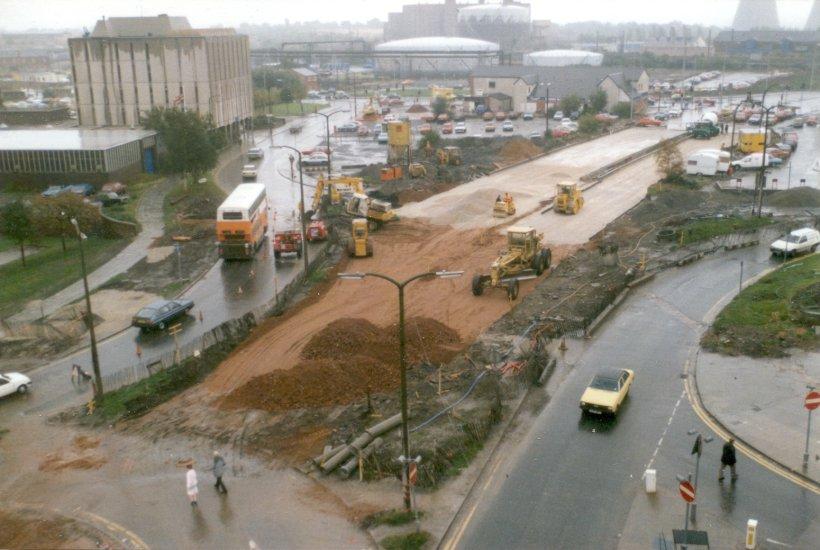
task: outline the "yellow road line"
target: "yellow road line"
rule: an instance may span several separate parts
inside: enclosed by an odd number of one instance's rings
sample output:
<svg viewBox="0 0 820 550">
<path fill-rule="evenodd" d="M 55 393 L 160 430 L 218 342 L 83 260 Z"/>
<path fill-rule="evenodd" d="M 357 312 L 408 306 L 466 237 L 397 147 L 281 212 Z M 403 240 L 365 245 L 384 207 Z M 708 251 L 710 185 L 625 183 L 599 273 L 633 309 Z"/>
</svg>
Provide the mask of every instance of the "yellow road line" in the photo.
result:
<svg viewBox="0 0 820 550">
<path fill-rule="evenodd" d="M 108 530 L 118 534 L 122 537 L 129 539 L 132 545 L 136 548 L 142 550 L 148 550 L 150 547 L 136 534 L 122 526 L 96 514 L 85 511 L 78 511 L 79 515 L 85 516 L 89 521 L 102 523 Z"/>
</svg>

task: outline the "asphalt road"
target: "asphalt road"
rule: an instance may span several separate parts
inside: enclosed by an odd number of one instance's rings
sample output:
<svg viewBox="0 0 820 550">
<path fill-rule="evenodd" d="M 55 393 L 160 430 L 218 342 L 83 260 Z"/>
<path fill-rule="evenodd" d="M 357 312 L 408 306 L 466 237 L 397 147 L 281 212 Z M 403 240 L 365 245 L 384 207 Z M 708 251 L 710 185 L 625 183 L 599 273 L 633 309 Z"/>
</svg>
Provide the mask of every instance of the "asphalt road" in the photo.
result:
<svg viewBox="0 0 820 550">
<path fill-rule="evenodd" d="M 659 533 L 682 527 L 683 505 L 679 498 L 654 501 L 643 492 L 642 474 L 649 465 L 658 469 L 659 486 L 675 494 L 675 475 L 694 471 L 689 428 L 711 433 L 694 413 L 684 393 L 682 374 L 698 343 L 705 318 L 714 305 L 738 286 L 739 260 L 743 260 L 747 278 L 771 266 L 765 246 L 721 255 L 663 274 L 634 293 L 589 343 L 572 341 L 569 346 L 583 349 L 554 375 L 556 382 L 548 403 L 528 429 L 504 443 L 497 460 L 479 480 L 452 527 L 442 548 L 585 548 L 651 548 Z M 809 530 L 817 523 L 818 498 L 742 456 L 738 464 L 741 477 L 735 485 L 715 483 L 722 440 L 709 443 L 700 470 L 700 528 L 710 528 L 713 541 L 737 535 L 750 517 L 758 519 L 770 539 L 800 547 L 811 547 Z M 629 368 L 636 371 L 636 380 L 624 407 L 616 420 L 581 417 L 577 401 L 592 376 L 602 367 Z M 639 520 L 627 521 L 635 509 L 642 509 Z"/>
</svg>

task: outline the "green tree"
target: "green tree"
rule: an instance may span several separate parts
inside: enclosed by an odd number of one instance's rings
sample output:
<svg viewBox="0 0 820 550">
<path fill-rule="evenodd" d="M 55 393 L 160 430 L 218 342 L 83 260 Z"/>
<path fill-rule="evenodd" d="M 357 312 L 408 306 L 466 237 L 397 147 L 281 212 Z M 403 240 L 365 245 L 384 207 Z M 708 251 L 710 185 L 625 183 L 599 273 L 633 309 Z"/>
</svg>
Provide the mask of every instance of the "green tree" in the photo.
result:
<svg viewBox="0 0 820 550">
<path fill-rule="evenodd" d="M 440 144 L 442 139 L 438 132 L 434 129 L 424 133 L 420 138 L 418 146 L 419 150 L 432 149 L 437 148 Z"/>
<path fill-rule="evenodd" d="M 53 197 L 45 198 L 39 197 L 32 202 L 31 220 L 32 224 L 39 235 L 56 237 L 72 234 L 74 230 L 69 225 L 72 218 L 77 220 L 84 233 L 92 235 L 98 235 L 102 233 L 102 217 L 99 209 L 85 202 L 84 198 L 72 193 L 66 193 Z"/>
<path fill-rule="evenodd" d="M 437 116 L 442 114 L 447 113 L 449 106 L 448 101 L 443 97 L 437 96 L 433 101 L 431 106 L 434 114 Z"/>
<path fill-rule="evenodd" d="M 655 163 L 659 173 L 663 175 L 664 181 L 669 182 L 678 181 L 683 176 L 684 170 L 683 159 L 682 154 L 676 143 L 668 139 L 662 141 L 655 155 Z"/>
<path fill-rule="evenodd" d="M 291 71 L 268 68 L 263 68 L 252 71 L 252 81 L 254 89 L 276 91 L 279 97 L 279 101 L 287 103 L 303 99 L 306 95 L 306 89 L 302 82 Z"/>
<path fill-rule="evenodd" d="M 185 175 L 193 182 L 200 178 L 203 174 L 216 166 L 219 146 L 225 141 L 219 132 L 213 131 L 213 125 L 210 119 L 203 118 L 193 111 L 182 111 L 178 109 L 168 109 L 154 108 L 148 115 L 145 127 L 157 130 L 167 150 L 166 154 L 161 159 L 161 166 L 166 172 Z"/>
<path fill-rule="evenodd" d="M 596 120 L 594 115 L 590 113 L 581 116 L 578 121 L 578 128 L 581 133 L 590 134 L 596 133 L 600 131 L 600 122 Z"/>
<path fill-rule="evenodd" d="M 612 110 L 612 114 L 616 115 L 621 118 L 627 119 L 630 118 L 631 112 L 631 107 L 629 102 L 620 102 L 616 104 Z"/>
<path fill-rule="evenodd" d="M 559 103 L 559 107 L 567 117 L 571 113 L 580 109 L 582 102 L 581 98 L 574 94 L 571 94 L 561 99 Z"/>
<path fill-rule="evenodd" d="M 589 100 L 589 107 L 593 113 L 598 113 L 602 111 L 606 108 L 607 102 L 607 96 L 604 91 L 600 89 L 590 95 Z"/>
<path fill-rule="evenodd" d="M 0 209 L 0 232 L 17 243 L 20 249 L 22 265 L 26 266 L 25 249 L 25 245 L 34 242 L 37 236 L 37 232 L 32 221 L 32 210 L 31 206 L 21 201 L 17 200 L 7 204 Z"/>
</svg>

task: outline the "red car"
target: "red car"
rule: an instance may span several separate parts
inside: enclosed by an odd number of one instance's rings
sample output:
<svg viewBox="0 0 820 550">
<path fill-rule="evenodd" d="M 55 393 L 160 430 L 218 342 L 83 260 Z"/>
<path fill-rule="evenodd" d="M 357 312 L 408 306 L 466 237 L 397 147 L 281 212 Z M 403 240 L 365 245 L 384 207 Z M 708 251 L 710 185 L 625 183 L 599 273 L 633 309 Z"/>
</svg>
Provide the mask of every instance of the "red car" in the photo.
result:
<svg viewBox="0 0 820 550">
<path fill-rule="evenodd" d="M 301 258 L 302 252 L 302 239 L 300 230 L 288 230 L 284 231 L 277 231 L 274 235 L 274 257 L 279 260 L 283 254 L 295 254 L 297 258 Z"/>
<path fill-rule="evenodd" d="M 562 127 L 552 128 L 551 133 L 553 138 L 560 138 L 568 136 L 571 132 L 567 129 Z"/>
<path fill-rule="evenodd" d="M 309 225 L 306 232 L 306 238 L 308 242 L 328 240 L 328 232 L 325 224 L 323 220 L 312 220 Z"/>
<path fill-rule="evenodd" d="M 639 120 L 637 125 L 641 127 L 658 126 L 662 126 L 663 122 L 657 119 L 650 117 L 644 117 Z"/>
</svg>

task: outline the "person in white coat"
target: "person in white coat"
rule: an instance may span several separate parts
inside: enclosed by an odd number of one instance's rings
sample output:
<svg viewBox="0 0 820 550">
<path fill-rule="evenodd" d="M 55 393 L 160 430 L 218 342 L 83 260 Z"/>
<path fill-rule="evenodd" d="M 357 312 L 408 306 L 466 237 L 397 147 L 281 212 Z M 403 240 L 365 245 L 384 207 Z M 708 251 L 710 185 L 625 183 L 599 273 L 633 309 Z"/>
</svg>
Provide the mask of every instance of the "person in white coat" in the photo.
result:
<svg viewBox="0 0 820 550">
<path fill-rule="evenodd" d="M 189 463 L 187 466 L 186 481 L 186 486 L 187 492 L 191 506 L 195 507 L 197 506 L 198 488 L 198 483 L 197 474 L 193 467 L 193 463 Z"/>
</svg>

